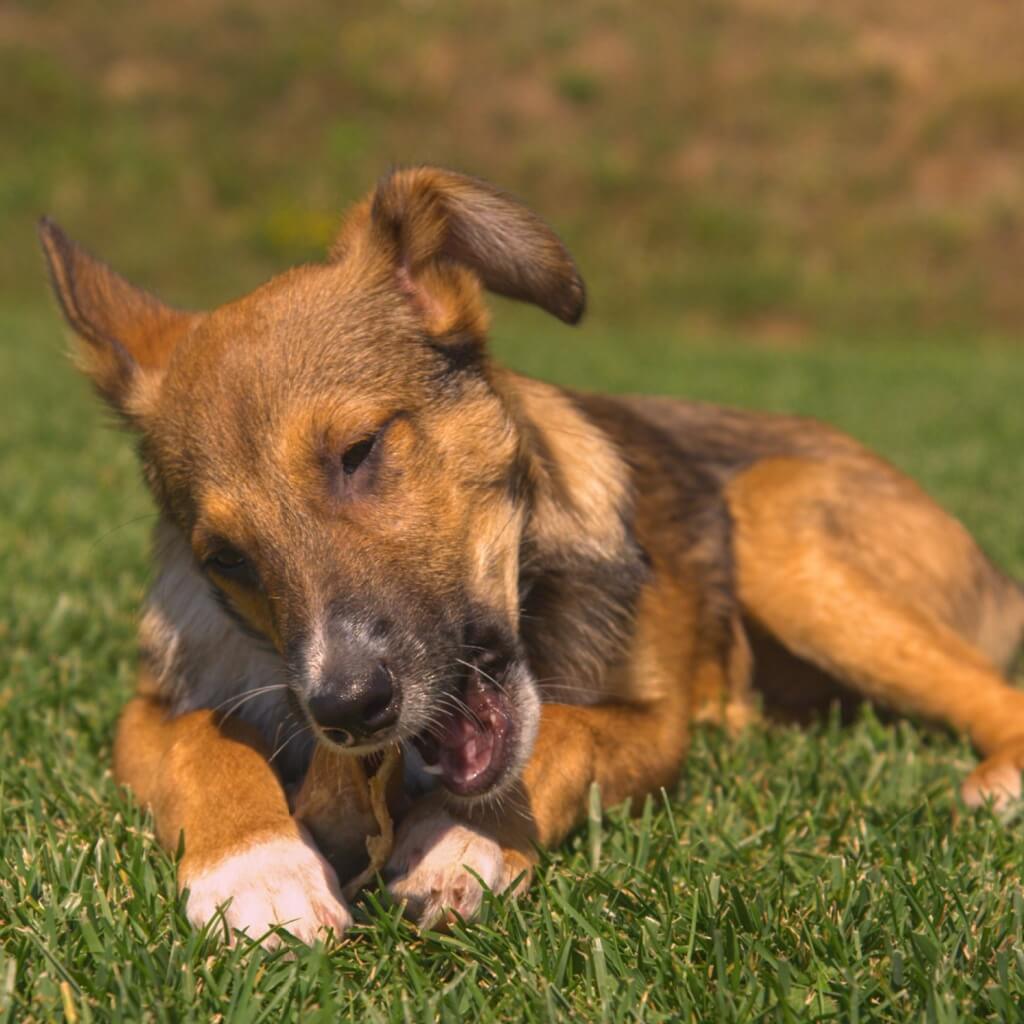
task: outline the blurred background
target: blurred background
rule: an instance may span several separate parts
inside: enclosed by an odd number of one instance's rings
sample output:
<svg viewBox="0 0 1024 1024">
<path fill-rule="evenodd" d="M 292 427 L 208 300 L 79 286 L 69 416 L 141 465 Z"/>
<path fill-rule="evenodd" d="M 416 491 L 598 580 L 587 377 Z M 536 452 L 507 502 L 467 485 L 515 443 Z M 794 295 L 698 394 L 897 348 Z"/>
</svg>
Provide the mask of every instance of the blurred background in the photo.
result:
<svg viewBox="0 0 1024 1024">
<path fill-rule="evenodd" d="M 827 341 L 1015 339 L 1024 331 L 1024 50 L 1018 4 L 892 0 L 691 0 L 685 3 L 415 0 L 394 4 L 324 0 L 179 0 L 161 4 L 122 0 L 5 0 L 0 8 L 0 306 L 31 311 L 49 302 L 34 234 L 34 218 L 45 211 L 124 273 L 175 303 L 198 306 L 235 296 L 291 263 L 320 257 L 344 209 L 393 162 L 437 162 L 491 179 L 523 197 L 566 236 L 591 286 L 591 329 L 683 342 L 729 338 L 766 346 L 807 346 Z"/>
</svg>

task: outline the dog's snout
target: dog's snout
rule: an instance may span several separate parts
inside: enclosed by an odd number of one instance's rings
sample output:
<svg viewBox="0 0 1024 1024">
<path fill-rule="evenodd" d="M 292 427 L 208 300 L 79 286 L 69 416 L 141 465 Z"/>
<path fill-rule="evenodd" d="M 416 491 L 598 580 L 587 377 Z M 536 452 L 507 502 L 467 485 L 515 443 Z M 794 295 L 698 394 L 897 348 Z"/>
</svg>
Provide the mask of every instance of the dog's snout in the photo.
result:
<svg viewBox="0 0 1024 1024">
<path fill-rule="evenodd" d="M 309 710 L 316 722 L 332 739 L 345 744 L 368 740 L 394 724 L 398 718 L 399 702 L 393 676 L 385 662 L 379 662 L 367 672 L 336 679 L 323 690 L 309 699 Z"/>
</svg>

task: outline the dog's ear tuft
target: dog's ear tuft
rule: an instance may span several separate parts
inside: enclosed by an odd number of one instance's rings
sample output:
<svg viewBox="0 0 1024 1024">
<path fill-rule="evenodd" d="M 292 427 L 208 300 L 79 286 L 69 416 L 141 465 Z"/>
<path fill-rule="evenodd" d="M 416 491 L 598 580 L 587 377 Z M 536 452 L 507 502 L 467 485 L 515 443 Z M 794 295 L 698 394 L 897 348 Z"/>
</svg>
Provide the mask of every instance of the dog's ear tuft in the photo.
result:
<svg viewBox="0 0 1024 1024">
<path fill-rule="evenodd" d="M 47 260 L 52 285 L 65 317 L 80 343 L 77 350 L 78 362 L 99 392 L 116 410 L 131 420 L 137 411 L 137 402 L 143 381 L 153 379 L 166 364 L 174 345 L 196 316 L 172 309 L 144 291 L 134 286 L 72 241 L 56 224 L 43 217 L 38 226 L 40 240 Z"/>
<path fill-rule="evenodd" d="M 347 258 L 369 241 L 373 251 L 387 255 L 403 289 L 411 294 L 434 322 L 466 320 L 458 329 L 472 329 L 472 321 L 485 315 L 474 310 L 472 277 L 492 292 L 534 304 L 569 324 L 578 323 L 586 306 L 584 282 L 568 250 L 549 226 L 514 198 L 483 181 L 438 168 L 422 167 L 396 170 L 381 180 L 373 194 L 351 212 L 331 252 L 335 259 Z"/>
</svg>

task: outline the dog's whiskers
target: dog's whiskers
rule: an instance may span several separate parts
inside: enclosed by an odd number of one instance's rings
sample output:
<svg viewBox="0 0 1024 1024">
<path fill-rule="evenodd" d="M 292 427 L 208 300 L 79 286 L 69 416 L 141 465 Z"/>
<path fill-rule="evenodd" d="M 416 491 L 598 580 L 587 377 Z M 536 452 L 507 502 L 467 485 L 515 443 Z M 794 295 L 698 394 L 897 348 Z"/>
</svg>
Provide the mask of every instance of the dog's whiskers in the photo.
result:
<svg viewBox="0 0 1024 1024">
<path fill-rule="evenodd" d="M 212 709 L 215 713 L 220 711 L 225 705 L 235 702 L 222 716 L 225 721 L 240 710 L 242 706 L 249 701 L 267 693 L 287 688 L 287 684 L 279 683 L 255 688 L 244 692 L 240 695 L 236 694 L 226 699 Z"/>
<path fill-rule="evenodd" d="M 493 684 L 497 686 L 497 680 L 478 665 L 475 665 L 460 658 L 455 658 L 456 662 L 472 671 L 478 672 L 486 679 Z"/>
<path fill-rule="evenodd" d="M 299 724 L 292 732 L 275 750 L 268 759 L 268 763 L 272 764 L 275 760 L 293 740 L 304 733 L 312 733 L 312 725 L 303 725 Z"/>
<path fill-rule="evenodd" d="M 445 693 L 441 695 L 442 705 L 448 707 L 456 713 L 461 715 L 470 720 L 479 728 L 484 729 L 484 724 L 468 704 L 456 695 L 449 693 Z"/>
</svg>

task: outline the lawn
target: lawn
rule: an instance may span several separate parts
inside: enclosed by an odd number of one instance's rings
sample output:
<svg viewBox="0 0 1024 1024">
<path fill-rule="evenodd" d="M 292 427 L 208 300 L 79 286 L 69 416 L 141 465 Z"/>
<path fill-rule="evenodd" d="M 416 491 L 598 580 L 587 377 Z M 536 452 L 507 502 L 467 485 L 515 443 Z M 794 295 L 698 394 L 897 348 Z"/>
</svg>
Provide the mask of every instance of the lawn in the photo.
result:
<svg viewBox="0 0 1024 1024">
<path fill-rule="evenodd" d="M 532 1020 L 1010 1020 L 1024 1001 L 1024 853 L 1019 822 L 1004 826 L 985 813 L 953 822 L 955 787 L 974 760 L 967 744 L 909 723 L 884 724 L 868 712 L 850 727 L 831 719 L 806 730 L 773 726 L 732 741 L 714 733 L 700 734 L 680 784 L 632 820 L 615 808 L 545 858 L 536 887 L 520 902 L 489 901 L 483 921 L 447 935 L 420 935 L 370 897 L 361 905 L 362 924 L 338 950 L 299 948 L 272 954 L 245 945 L 228 952 L 189 928 L 174 888 L 174 861 L 156 847 L 148 817 L 114 787 L 108 768 L 114 719 L 132 685 L 134 616 L 144 588 L 151 506 L 138 481 L 131 440 L 107 426 L 86 388 L 63 359 L 56 312 L 0 314 L 0 388 L 5 404 L 0 442 L 0 945 L 0 1021 L 71 1020 L 333 1021 Z M 524 369 L 583 386 L 662 391 L 828 417 L 875 446 L 914 475 L 968 523 L 995 558 L 1024 576 L 1024 357 L 1005 349 L 886 347 L 769 351 L 726 345 L 715 349 L 581 331 L 560 333 L 516 317 L 497 340 L 503 356 Z"/>
</svg>

